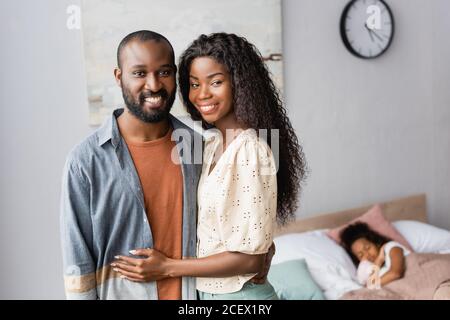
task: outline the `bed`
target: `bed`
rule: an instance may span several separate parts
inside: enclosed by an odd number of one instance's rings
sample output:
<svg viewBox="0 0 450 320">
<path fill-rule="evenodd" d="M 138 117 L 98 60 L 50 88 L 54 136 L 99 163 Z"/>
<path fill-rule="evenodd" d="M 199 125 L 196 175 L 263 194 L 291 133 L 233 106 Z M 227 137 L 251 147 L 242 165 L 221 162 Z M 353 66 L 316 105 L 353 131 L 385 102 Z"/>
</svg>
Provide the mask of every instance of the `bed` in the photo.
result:
<svg viewBox="0 0 450 320">
<path fill-rule="evenodd" d="M 310 218 L 299 219 L 291 223 L 284 227 L 277 229 L 276 236 L 278 236 L 289 233 L 297 233 L 320 229 L 327 229 L 337 227 L 350 221 L 368 211 L 374 204 L 370 204 L 362 207 L 341 211 L 325 214 L 316 215 Z M 384 215 L 389 221 L 408 220 L 413 220 L 428 223 L 426 207 L 426 194 L 421 194 L 384 202 L 380 204 L 383 210 Z"/>
<path fill-rule="evenodd" d="M 277 230 L 275 235 L 276 253 L 272 261 L 273 272 L 269 273 L 269 279 L 273 284 L 278 293 L 285 299 L 326 299 L 359 298 L 348 294 L 361 291 L 362 287 L 356 280 L 356 268 L 349 256 L 342 247 L 327 234 L 329 230 L 344 225 L 365 214 L 373 208 L 375 204 L 370 204 L 366 206 L 342 211 L 318 215 L 308 218 L 296 220 Z M 426 194 L 419 194 L 383 202 L 378 204 L 390 226 L 406 240 L 415 253 L 437 255 L 450 259 L 450 231 L 428 224 L 426 198 Z M 399 296 L 383 296 L 387 299 L 395 299 Z M 302 275 L 297 282 L 298 275 Z M 428 256 L 432 258 L 437 256 Z"/>
</svg>

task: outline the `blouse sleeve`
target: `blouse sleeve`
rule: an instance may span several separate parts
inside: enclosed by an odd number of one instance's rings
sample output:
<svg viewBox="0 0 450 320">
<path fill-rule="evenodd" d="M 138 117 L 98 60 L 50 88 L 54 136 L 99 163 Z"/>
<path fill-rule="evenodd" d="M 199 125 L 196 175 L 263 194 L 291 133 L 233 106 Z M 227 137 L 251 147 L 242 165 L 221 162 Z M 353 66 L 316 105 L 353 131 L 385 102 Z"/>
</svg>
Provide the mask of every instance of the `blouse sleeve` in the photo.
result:
<svg viewBox="0 0 450 320">
<path fill-rule="evenodd" d="M 224 245 L 227 250 L 249 254 L 261 254 L 267 252 L 272 243 L 276 220 L 277 202 L 277 192 L 276 165 L 270 148 L 263 142 L 256 139 L 246 139 L 238 148 L 228 167 L 225 184 L 229 186 L 226 202 L 224 201 L 219 223 L 219 232 Z"/>
</svg>

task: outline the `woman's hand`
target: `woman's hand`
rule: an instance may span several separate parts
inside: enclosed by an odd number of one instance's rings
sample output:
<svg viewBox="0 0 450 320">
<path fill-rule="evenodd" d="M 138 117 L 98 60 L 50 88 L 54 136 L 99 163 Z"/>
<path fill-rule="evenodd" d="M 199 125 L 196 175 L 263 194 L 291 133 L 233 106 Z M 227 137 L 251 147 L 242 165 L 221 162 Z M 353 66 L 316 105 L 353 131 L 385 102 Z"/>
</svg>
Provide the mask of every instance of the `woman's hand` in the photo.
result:
<svg viewBox="0 0 450 320">
<path fill-rule="evenodd" d="M 145 256 L 146 258 L 141 259 L 124 256 L 115 256 L 116 260 L 111 265 L 115 271 L 121 274 L 121 277 L 136 282 L 145 282 L 161 280 L 169 277 L 167 266 L 171 259 L 167 257 L 159 251 L 152 249 L 138 249 L 136 250 L 131 250 L 130 253 L 136 256 Z"/>
</svg>

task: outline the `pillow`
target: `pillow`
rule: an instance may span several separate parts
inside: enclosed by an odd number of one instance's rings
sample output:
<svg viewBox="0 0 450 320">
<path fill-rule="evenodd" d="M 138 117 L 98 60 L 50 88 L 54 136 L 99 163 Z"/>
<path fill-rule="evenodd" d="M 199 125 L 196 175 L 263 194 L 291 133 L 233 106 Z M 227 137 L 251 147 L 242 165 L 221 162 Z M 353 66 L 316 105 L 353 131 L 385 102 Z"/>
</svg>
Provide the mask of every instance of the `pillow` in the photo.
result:
<svg viewBox="0 0 450 320">
<path fill-rule="evenodd" d="M 356 279 L 356 267 L 347 253 L 342 247 L 326 236 L 326 230 L 317 230 L 301 233 L 295 233 L 283 235 L 275 238 L 274 241 L 276 248 L 276 252 L 272 260 L 272 264 L 276 264 L 291 260 L 300 259 L 306 259 L 308 266 L 311 264 L 319 264 L 324 267 L 331 266 L 338 266 L 343 268 L 352 277 Z"/>
<path fill-rule="evenodd" d="M 325 235 L 326 230 L 318 230 L 309 232 L 288 234 L 277 237 L 273 240 L 276 246 L 276 252 L 272 261 L 274 265 L 282 262 L 299 259 L 305 259 L 312 278 L 319 286 L 327 299 L 337 299 L 347 291 L 357 289 L 362 287 L 356 282 L 356 268 L 351 259 L 344 249 Z"/>
<path fill-rule="evenodd" d="M 325 298 L 320 288 L 314 281 L 309 271 L 306 263 L 304 259 L 298 259 L 284 262 L 279 264 L 273 265 L 271 267 L 268 274 L 268 279 L 274 288 L 280 300 L 324 300 Z"/>
<path fill-rule="evenodd" d="M 429 224 L 417 221 L 403 220 L 392 222 L 395 227 L 410 244 L 412 246 L 413 250 L 419 253 L 450 253 L 450 231 L 433 226 Z"/>
<path fill-rule="evenodd" d="M 340 236 L 340 232 L 347 227 L 347 226 L 356 222 L 363 222 L 369 225 L 370 228 L 375 231 L 386 237 L 403 245 L 410 250 L 415 251 L 411 247 L 407 241 L 383 215 L 381 207 L 379 205 L 375 205 L 368 211 L 359 217 L 342 226 L 332 229 L 327 232 L 327 235 L 341 245 Z"/>
</svg>

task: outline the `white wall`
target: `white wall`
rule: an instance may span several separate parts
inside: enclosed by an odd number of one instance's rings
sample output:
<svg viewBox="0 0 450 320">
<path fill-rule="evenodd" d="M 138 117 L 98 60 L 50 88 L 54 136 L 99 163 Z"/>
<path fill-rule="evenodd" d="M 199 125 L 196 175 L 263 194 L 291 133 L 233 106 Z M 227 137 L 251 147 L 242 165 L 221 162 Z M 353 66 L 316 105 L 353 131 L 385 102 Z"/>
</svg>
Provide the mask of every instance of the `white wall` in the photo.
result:
<svg viewBox="0 0 450 320">
<path fill-rule="evenodd" d="M 300 215 L 304 216 L 326 211 L 341 209 L 419 192 L 427 192 L 432 223 L 449 228 L 449 189 L 450 121 L 449 65 L 450 47 L 447 40 L 450 29 L 446 14 L 450 9 L 450 1 L 434 0 L 432 7 L 426 0 L 403 0 L 389 1 L 394 11 L 397 25 L 396 39 L 385 56 L 370 62 L 359 60 L 350 55 L 342 45 L 338 31 L 339 16 L 346 0 L 283 0 L 284 25 L 285 85 L 286 98 L 293 121 L 303 141 L 312 172 L 304 193 Z M 71 4 L 79 4 L 79 0 L 0 1 L 1 44 L 0 103 L 2 114 L 0 121 L 1 169 L 0 202 L 0 299 L 64 299 L 58 223 L 59 189 L 61 172 L 65 157 L 70 148 L 93 130 L 87 126 L 88 116 L 85 87 L 81 33 L 66 29 L 66 7 Z"/>
<path fill-rule="evenodd" d="M 433 223 L 444 226 L 450 230 L 450 21 L 447 16 L 450 11 L 450 1 L 446 0 L 434 0 L 435 4 L 433 8 L 433 45 L 432 49 L 433 55 L 429 58 L 433 61 L 432 95 L 432 107 L 433 121 L 431 125 L 433 129 L 433 159 L 430 165 L 433 169 L 432 175 L 433 183 L 433 187 L 430 195 L 431 201 L 430 205 Z"/>
<path fill-rule="evenodd" d="M 446 15 L 450 9 L 450 1 L 401 0 L 387 1 L 392 9 L 395 21 L 395 38 L 390 48 L 383 56 L 371 61 L 356 58 L 349 53 L 342 43 L 339 32 L 340 15 L 348 0 L 331 1 L 327 0 L 283 0 L 283 21 L 286 100 L 294 126 L 302 140 L 311 170 L 311 174 L 303 194 L 302 205 L 297 215 L 303 216 L 344 209 L 417 193 L 426 193 L 428 198 L 428 209 L 431 223 L 450 229 L 450 174 L 449 113 L 450 97 L 448 88 L 450 73 L 449 53 L 450 47 L 450 25 Z"/>
</svg>

